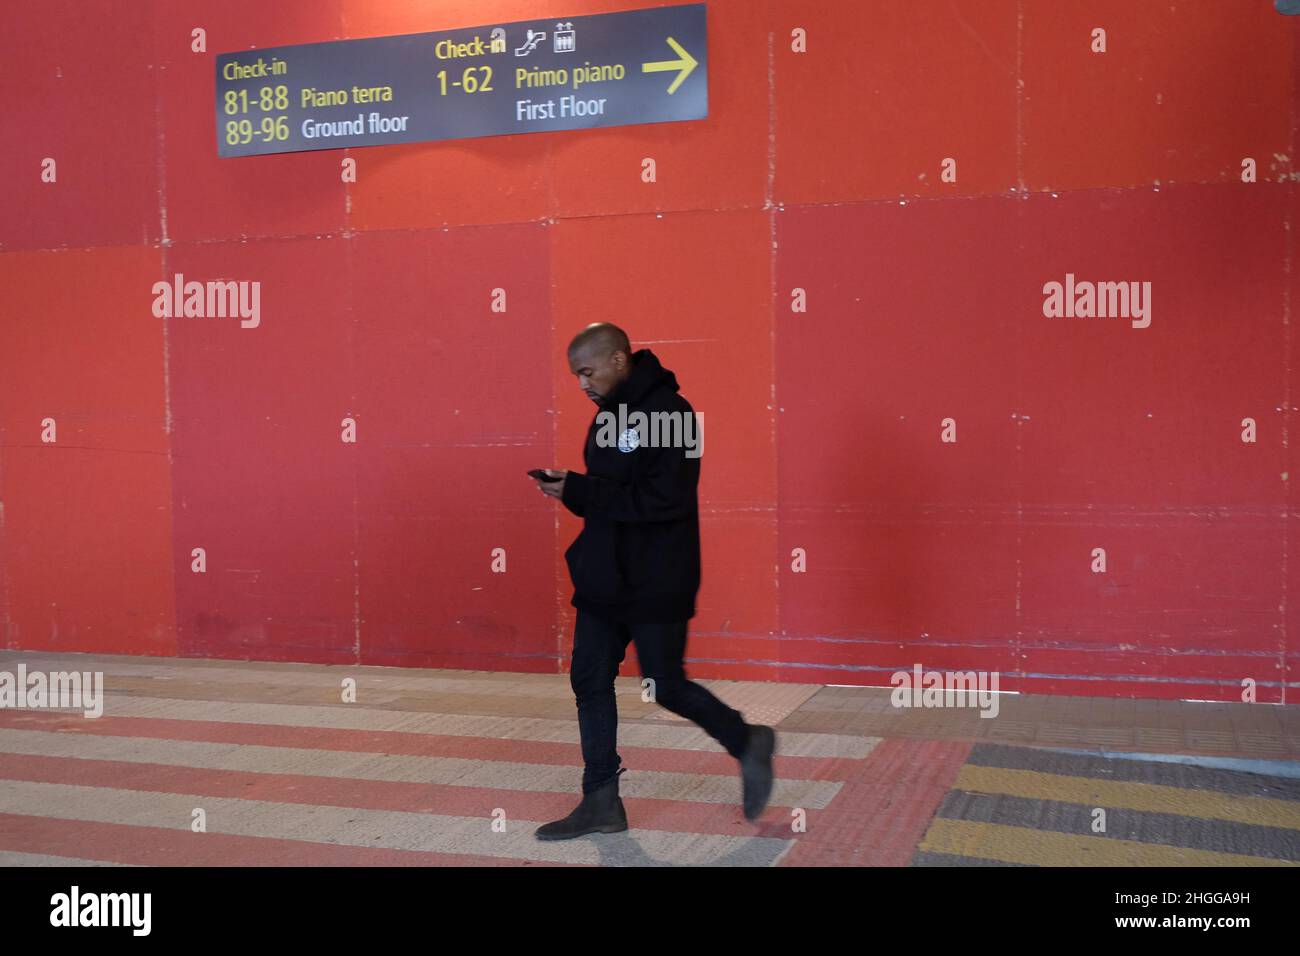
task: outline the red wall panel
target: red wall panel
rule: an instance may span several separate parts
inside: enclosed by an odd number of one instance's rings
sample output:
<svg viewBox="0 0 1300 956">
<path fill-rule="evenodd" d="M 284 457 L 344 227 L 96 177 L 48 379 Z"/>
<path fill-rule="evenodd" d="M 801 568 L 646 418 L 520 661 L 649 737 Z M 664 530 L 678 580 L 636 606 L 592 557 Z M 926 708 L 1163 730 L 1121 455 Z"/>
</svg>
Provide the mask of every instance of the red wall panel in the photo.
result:
<svg viewBox="0 0 1300 956">
<path fill-rule="evenodd" d="M 165 273 L 199 281 L 231 280 L 261 283 L 260 324 L 246 329 L 239 318 L 178 318 L 167 321 L 175 512 L 174 555 L 179 645 L 183 655 L 339 662 L 355 660 L 355 457 L 367 437 L 362 424 L 357 446 L 341 442 L 342 418 L 357 414 L 353 387 L 354 331 L 348 306 L 348 245 L 339 239 L 295 239 L 173 245 L 165 256 Z M 191 570 L 195 547 L 206 552 L 206 572 Z"/>
<path fill-rule="evenodd" d="M 1159 671 L 1161 680 L 1205 678 L 1207 661 L 1229 681 L 1252 675 L 1277 696 L 1281 677 L 1277 648 L 1282 560 L 1284 363 L 1285 193 L 1276 183 L 1247 188 L 1197 186 L 1036 196 L 1024 205 L 1023 263 L 1025 300 L 1017 309 L 1022 363 L 1024 524 L 1027 529 L 1023 602 L 1024 667 L 1055 688 L 1069 675 L 1087 674 L 1077 663 L 1089 653 L 1119 655 L 1125 663 L 1111 673 L 1128 682 Z M 1151 325 L 1138 330 L 1126 319 L 1046 318 L 1032 310 L 1043 281 L 1063 280 L 1067 270 L 1079 277 L 1151 281 Z M 1148 696 L 1216 697 L 1213 686 L 1162 687 L 1148 680 Z M 1091 551 L 1106 548 L 1108 573 L 1091 573 Z M 1258 422 L 1257 443 L 1241 442 L 1243 417 Z M 1063 658 L 1057 643 L 1080 652 Z"/>
<path fill-rule="evenodd" d="M 776 290 L 780 571 L 783 634 L 798 635 L 783 661 L 815 660 L 823 668 L 813 676 L 836 683 L 888 683 L 888 671 L 910 668 L 919 650 L 937 666 L 936 652 L 953 658 L 944 666 L 990 666 L 986 643 L 1015 636 L 1015 543 L 1017 494 L 1014 349 L 1015 258 L 1018 200 L 986 197 L 958 202 L 907 201 L 787 209 L 779 215 Z M 941 442 L 942 422 L 955 420 L 957 442 Z M 791 569 L 795 547 L 807 553 L 807 572 Z M 792 311 L 792 294 L 807 292 L 807 313 Z M 939 650 L 974 644 L 964 655 Z"/>
<path fill-rule="evenodd" d="M 3 646 L 27 649 L 115 653 L 176 654 L 175 611 L 170 561 L 172 505 L 164 400 L 165 348 L 163 330 L 150 315 L 151 287 L 161 273 L 159 249 L 126 246 L 76 250 L 17 252 L 0 255 L 0 289 L 4 290 L 4 321 L 0 323 L 0 534 L 7 605 Z M 42 441 L 46 418 L 54 420 L 56 442 Z"/>
<path fill-rule="evenodd" d="M 813 4 L 792 0 L 775 0 L 772 17 L 775 100 L 775 196 L 783 203 L 810 203 L 899 196 L 960 196 L 1006 193 L 1017 184 L 1017 0 L 911 0 L 901 3 L 830 0 Z M 957 161 L 957 182 L 940 182 L 941 162 L 949 156 Z M 805 31 L 807 53 L 792 51 L 792 30 Z"/>
<path fill-rule="evenodd" d="M 366 438 L 355 449 L 360 658 L 367 663 L 555 672 L 558 657 L 555 507 L 535 490 L 525 471 L 553 464 L 552 343 L 546 226 L 529 223 L 420 233 L 360 233 L 354 238 L 351 290 L 356 407 Z M 494 289 L 504 291 L 506 312 L 491 311 Z M 506 572 L 493 571 L 493 549 L 504 551 Z"/>
<path fill-rule="evenodd" d="M 1281 630 L 1276 636 L 1276 652 L 1283 661 L 1286 678 L 1285 690 L 1288 700 L 1294 701 L 1300 682 L 1300 641 L 1295 636 L 1300 633 L 1300 535 L 1300 512 L 1297 508 L 1296 497 L 1290 490 L 1298 476 L 1297 467 L 1300 462 L 1295 450 L 1295 442 L 1284 442 L 1284 475 L 1285 533 L 1283 544 L 1285 558 L 1282 569 L 1283 586 L 1280 604 L 1284 611 Z M 1285 421 L 1289 424 L 1295 421 L 1294 413 L 1300 410 L 1291 371 L 1300 359 L 1300 343 L 1294 329 L 1296 310 L 1300 303 L 1300 272 L 1297 268 L 1300 240 L 1296 233 L 1297 216 L 1300 212 L 1300 186 L 1294 181 L 1288 185 L 1286 202 L 1288 229 L 1285 248 L 1286 252 L 1287 292 L 1283 310 L 1287 325 L 1286 343 L 1287 395 Z M 1298 38 L 1296 64 L 1300 67 L 1300 38 Z M 1300 93 L 1300 75 L 1297 75 L 1295 89 Z"/>
<path fill-rule="evenodd" d="M 1290 157 L 1292 54 L 1296 18 L 1277 15 L 1271 2 L 1202 0 L 1174 3 L 1091 0 L 1087 3 L 1063 3 L 1058 0 L 1022 0 L 1023 104 L 1023 179 L 1031 189 L 1070 189 L 1162 183 L 1239 182 L 1243 156 L 1258 160 L 1260 178 L 1276 180 L 1295 167 Z M 1092 30 L 1106 30 L 1106 54 L 1092 53 Z"/>
<path fill-rule="evenodd" d="M 698 676 L 878 684 L 911 666 L 999 670 L 1004 690 L 1234 700 L 1249 677 L 1263 700 L 1293 700 L 1300 685 L 1300 537 L 1291 493 L 1297 354 L 1296 119 L 1300 96 L 1300 18 L 1277 16 L 1269 0 L 1066 4 L 1050 0 L 709 2 L 709 118 L 696 121 L 219 161 L 215 152 L 213 58 L 221 51 L 532 19 L 540 8 L 524 2 L 55 0 L 11 13 L 0 69 L 10 106 L 0 138 L 0 626 L 6 647 L 545 671 L 566 667 L 573 616 L 562 553 L 580 525 L 522 477 L 530 466 L 578 467 L 590 407 L 565 365 L 564 344 L 589 321 L 614 320 L 672 367 L 706 424 L 701 493 L 703 579 L 689 653 Z M 235 318 L 155 318 L 151 284 L 175 276 L 261 282 L 262 325 L 244 330 Z M 1043 283 L 1079 280 L 1152 282 L 1152 324 L 1043 316 Z M 566 17 L 662 4 L 575 0 Z M 59 444 L 40 444 L 39 419 L 59 419 Z M 38 180 L 43 156 L 59 160 L 58 184 Z M 1239 182 L 1244 156 L 1258 160 L 1259 183 Z M 1106 28 L 1108 52 L 1090 52 L 1092 28 Z M 206 548 L 207 573 L 191 571 L 191 548 Z M 939 181 L 943 158 L 957 160 L 957 182 Z M 1258 422 L 1257 442 L 1239 440 L 1244 417 Z M 339 440 L 345 416 L 358 424 L 356 444 Z M 939 441 L 945 417 L 957 421 L 957 443 Z M 342 159 L 356 159 L 357 182 L 341 181 Z M 194 28 L 207 30 L 207 52 L 190 50 Z M 657 182 L 641 181 L 643 158 L 656 159 Z M 807 572 L 791 569 L 792 549 L 806 549 Z M 790 49 L 794 29 L 806 31 L 807 53 Z M 807 311 L 790 310 L 793 289 L 807 293 Z"/>
<path fill-rule="evenodd" d="M 159 239 L 159 129 L 155 112 L 155 82 L 151 44 L 151 4 L 99 0 L 50 0 L 36 4 L 8 3 L 4 8 L 4 55 L 0 57 L 0 88 L 6 97 L 0 139 L 0 250 L 150 243 Z M 55 182 L 42 181 L 43 163 L 47 158 L 55 160 Z"/>
</svg>

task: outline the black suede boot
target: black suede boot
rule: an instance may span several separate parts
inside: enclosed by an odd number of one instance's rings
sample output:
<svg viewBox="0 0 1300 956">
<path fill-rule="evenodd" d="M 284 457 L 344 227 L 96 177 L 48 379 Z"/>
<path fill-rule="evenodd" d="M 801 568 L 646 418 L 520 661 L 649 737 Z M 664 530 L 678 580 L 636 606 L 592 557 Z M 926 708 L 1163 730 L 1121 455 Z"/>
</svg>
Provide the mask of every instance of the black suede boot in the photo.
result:
<svg viewBox="0 0 1300 956">
<path fill-rule="evenodd" d="M 564 819 L 545 824 L 538 828 L 535 835 L 538 840 L 554 840 L 569 839 L 596 832 L 607 833 L 622 832 L 628 829 L 625 809 L 619 795 L 618 777 L 627 770 L 622 767 L 613 779 L 591 793 L 584 795 L 579 805 Z"/>
<path fill-rule="evenodd" d="M 743 793 L 743 809 L 746 819 L 753 821 L 761 814 L 768 802 L 773 786 L 773 773 L 772 760 L 776 747 L 776 736 L 773 728 L 763 725 L 747 725 L 749 734 L 747 746 L 740 759 Z"/>
</svg>

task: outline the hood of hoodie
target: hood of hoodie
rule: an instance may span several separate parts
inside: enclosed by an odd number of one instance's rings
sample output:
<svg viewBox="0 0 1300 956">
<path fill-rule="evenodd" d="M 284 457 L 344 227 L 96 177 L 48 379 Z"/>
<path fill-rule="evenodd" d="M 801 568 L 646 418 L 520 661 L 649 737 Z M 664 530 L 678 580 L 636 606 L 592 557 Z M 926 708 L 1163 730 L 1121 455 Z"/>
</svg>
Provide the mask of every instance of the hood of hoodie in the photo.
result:
<svg viewBox="0 0 1300 956">
<path fill-rule="evenodd" d="M 620 403 L 626 403 L 630 408 L 638 405 L 645 397 L 658 388 L 666 386 L 672 393 L 680 390 L 674 373 L 662 366 L 658 358 L 651 350 L 644 348 L 633 352 L 631 373 L 601 403 L 601 409 L 615 410 Z"/>
</svg>

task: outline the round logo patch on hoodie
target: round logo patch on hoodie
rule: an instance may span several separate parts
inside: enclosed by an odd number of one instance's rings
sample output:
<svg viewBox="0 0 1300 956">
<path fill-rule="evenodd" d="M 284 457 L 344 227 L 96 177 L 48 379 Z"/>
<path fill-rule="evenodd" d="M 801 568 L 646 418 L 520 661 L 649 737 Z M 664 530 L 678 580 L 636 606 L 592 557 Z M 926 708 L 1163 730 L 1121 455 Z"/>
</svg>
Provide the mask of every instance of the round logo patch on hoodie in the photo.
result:
<svg viewBox="0 0 1300 956">
<path fill-rule="evenodd" d="M 639 433 L 634 429 L 629 428 L 619 435 L 618 446 L 620 452 L 629 453 L 639 447 L 640 441 Z"/>
</svg>

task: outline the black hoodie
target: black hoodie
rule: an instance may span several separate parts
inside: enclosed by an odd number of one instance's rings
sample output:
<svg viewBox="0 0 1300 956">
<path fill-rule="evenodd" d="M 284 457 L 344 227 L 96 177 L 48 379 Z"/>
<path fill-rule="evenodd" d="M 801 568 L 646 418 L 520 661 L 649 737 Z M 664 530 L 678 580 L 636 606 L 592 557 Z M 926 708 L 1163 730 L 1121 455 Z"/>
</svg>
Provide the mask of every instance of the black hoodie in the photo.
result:
<svg viewBox="0 0 1300 956">
<path fill-rule="evenodd" d="M 571 605 L 614 622 L 684 620 L 693 617 L 700 578 L 700 549 L 697 493 L 702 445 L 702 419 L 680 393 L 677 379 L 648 348 L 634 352 L 630 374 L 603 401 L 588 430 L 584 450 L 586 474 L 569 471 L 561 500 L 572 513 L 585 519 L 583 530 L 564 554 L 575 590 Z M 666 445 L 660 436 L 671 430 L 656 426 L 655 412 L 676 413 L 682 430 L 670 433 L 694 439 L 694 448 Z M 623 429 L 617 421 L 620 403 L 626 405 L 626 416 L 642 411 L 649 419 L 642 428 L 634 419 Z M 617 436 L 619 442 L 602 447 L 600 439 Z"/>
</svg>

